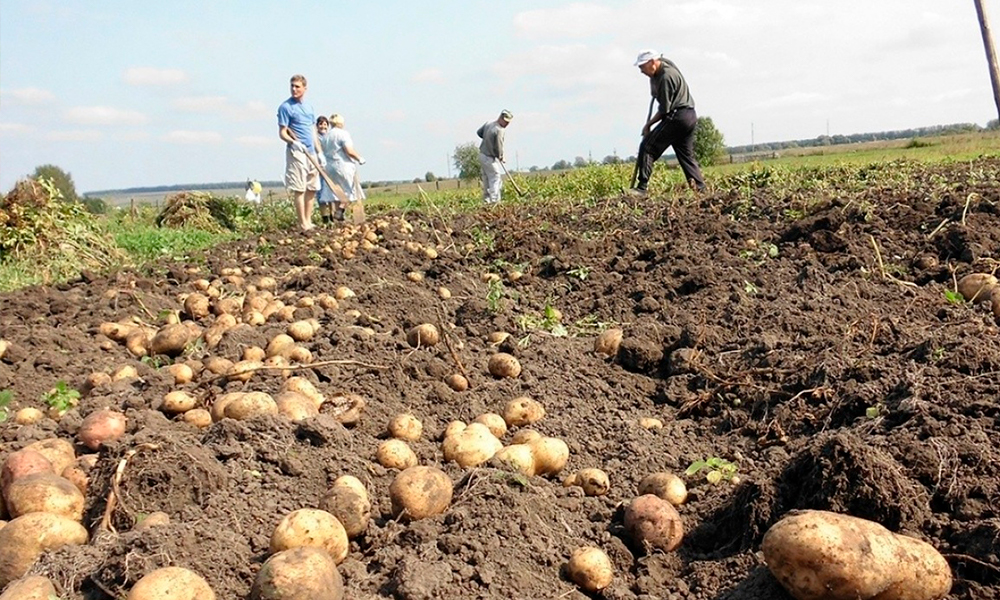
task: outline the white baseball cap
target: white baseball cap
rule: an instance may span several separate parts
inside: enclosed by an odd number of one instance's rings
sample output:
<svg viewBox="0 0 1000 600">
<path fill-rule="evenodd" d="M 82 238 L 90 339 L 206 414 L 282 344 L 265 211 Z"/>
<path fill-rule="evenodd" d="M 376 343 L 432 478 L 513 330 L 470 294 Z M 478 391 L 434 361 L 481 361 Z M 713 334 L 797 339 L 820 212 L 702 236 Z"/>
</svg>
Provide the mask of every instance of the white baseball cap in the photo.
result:
<svg viewBox="0 0 1000 600">
<path fill-rule="evenodd" d="M 651 49 L 647 49 L 640 52 L 633 66 L 639 66 L 654 59 L 659 58 L 659 53 Z"/>
</svg>

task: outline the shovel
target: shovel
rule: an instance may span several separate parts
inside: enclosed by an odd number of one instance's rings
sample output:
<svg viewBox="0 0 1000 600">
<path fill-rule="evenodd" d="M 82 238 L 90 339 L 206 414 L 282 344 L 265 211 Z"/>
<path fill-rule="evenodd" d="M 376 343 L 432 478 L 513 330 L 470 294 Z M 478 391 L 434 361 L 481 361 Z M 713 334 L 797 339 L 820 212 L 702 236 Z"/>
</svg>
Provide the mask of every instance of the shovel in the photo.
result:
<svg viewBox="0 0 1000 600">
<path fill-rule="evenodd" d="M 636 187 L 639 167 L 639 158 L 638 155 L 635 163 L 631 180 L 629 187 L 630 190 Z M 646 123 L 648 123 L 651 117 L 654 103 L 655 101 L 655 97 L 651 98 L 648 111 L 646 120 L 644 123 L 644 128 Z"/>
<path fill-rule="evenodd" d="M 523 197 L 525 194 L 519 187 L 507 169 L 503 161 L 499 161 L 501 165 L 503 170 L 507 176 L 510 182 L 519 196 Z"/>
</svg>

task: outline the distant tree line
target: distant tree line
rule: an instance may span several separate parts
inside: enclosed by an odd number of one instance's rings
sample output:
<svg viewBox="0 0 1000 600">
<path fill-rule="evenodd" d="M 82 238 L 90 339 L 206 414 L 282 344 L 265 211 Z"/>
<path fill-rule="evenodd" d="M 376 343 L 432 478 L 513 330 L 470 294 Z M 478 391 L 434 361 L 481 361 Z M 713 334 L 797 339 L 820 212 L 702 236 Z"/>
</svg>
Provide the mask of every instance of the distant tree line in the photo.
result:
<svg viewBox="0 0 1000 600">
<path fill-rule="evenodd" d="M 815 138 L 778 142 L 759 143 L 750 145 L 734 146 L 726 148 L 728 154 L 740 154 L 758 151 L 779 150 L 791 148 L 814 147 L 887 140 L 905 139 L 982 131 L 983 129 L 997 129 L 997 119 L 987 124 L 986 128 L 973 123 L 964 123 L 932 126 L 901 130 L 870 133 L 861 133 L 846 135 L 821 135 Z"/>
</svg>

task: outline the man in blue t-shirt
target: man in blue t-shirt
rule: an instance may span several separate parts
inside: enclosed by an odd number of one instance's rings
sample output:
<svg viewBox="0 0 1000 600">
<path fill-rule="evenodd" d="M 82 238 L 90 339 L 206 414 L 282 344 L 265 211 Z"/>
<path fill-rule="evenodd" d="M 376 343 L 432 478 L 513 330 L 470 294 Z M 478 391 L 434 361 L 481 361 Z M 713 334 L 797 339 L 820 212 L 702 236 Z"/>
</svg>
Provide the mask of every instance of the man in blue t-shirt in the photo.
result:
<svg viewBox="0 0 1000 600">
<path fill-rule="evenodd" d="M 279 106 L 277 113 L 279 136 L 286 144 L 286 168 L 284 179 L 287 188 L 293 195 L 300 230 L 307 231 L 313 228 L 312 217 L 315 196 L 319 188 L 319 174 L 316 164 L 325 162 L 322 154 L 316 153 L 319 146 L 314 125 L 315 121 L 314 112 L 311 106 L 303 101 L 307 86 L 306 77 L 296 74 L 290 80 L 291 96 Z"/>
</svg>

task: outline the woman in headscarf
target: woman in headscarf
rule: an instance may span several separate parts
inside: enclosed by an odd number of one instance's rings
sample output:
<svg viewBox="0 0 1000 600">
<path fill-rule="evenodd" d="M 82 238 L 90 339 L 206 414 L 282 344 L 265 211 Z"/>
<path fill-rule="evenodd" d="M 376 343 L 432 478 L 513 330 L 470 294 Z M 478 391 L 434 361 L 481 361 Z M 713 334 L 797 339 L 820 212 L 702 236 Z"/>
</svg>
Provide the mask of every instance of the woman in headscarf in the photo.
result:
<svg viewBox="0 0 1000 600">
<path fill-rule="evenodd" d="M 341 188 L 348 202 L 363 201 L 365 197 L 358 177 L 357 166 L 365 163 L 365 159 L 355 150 L 351 136 L 344 127 L 344 117 L 338 114 L 332 114 L 329 120 L 330 128 L 328 132 L 320 137 L 320 144 L 327 161 L 326 170 L 331 179 Z M 343 220 L 346 205 L 342 204 L 336 208 L 336 219 Z"/>
</svg>

